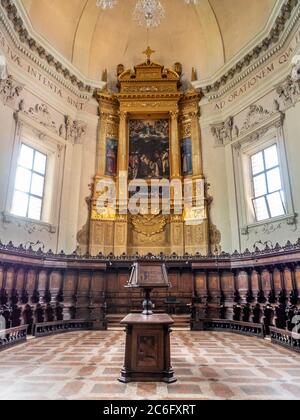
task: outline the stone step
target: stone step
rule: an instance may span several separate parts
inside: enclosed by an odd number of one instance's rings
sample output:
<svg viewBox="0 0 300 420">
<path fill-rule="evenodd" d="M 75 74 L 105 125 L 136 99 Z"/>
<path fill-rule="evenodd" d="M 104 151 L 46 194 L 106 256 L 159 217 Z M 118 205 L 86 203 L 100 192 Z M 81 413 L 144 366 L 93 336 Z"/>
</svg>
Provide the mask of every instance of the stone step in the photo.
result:
<svg viewBox="0 0 300 420">
<path fill-rule="evenodd" d="M 190 328 L 190 315 L 169 315 L 173 318 L 174 322 L 174 328 Z M 108 328 L 122 328 L 120 324 L 121 320 L 125 318 L 126 314 L 108 314 L 107 317 L 108 324 Z"/>
</svg>

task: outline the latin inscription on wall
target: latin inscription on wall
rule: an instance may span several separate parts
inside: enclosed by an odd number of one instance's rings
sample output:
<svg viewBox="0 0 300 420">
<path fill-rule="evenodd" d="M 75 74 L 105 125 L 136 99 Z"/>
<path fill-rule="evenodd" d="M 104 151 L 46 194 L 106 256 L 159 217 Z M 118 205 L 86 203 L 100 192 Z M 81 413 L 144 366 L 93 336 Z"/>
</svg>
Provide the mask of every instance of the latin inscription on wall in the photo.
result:
<svg viewBox="0 0 300 420">
<path fill-rule="evenodd" d="M 56 96 L 62 99 L 62 100 L 78 110 L 83 110 L 85 104 L 85 100 L 78 100 L 75 96 L 71 95 L 63 88 L 59 86 L 59 84 L 53 81 L 44 73 L 38 69 L 38 67 L 31 64 L 21 56 L 13 50 L 7 42 L 3 34 L 0 29 L 0 53 L 4 55 L 9 63 L 14 65 L 20 68 L 25 72 L 42 87 L 45 88 Z"/>
<path fill-rule="evenodd" d="M 271 62 L 265 66 L 252 76 L 238 88 L 228 95 L 221 101 L 215 102 L 211 102 L 211 106 L 214 108 L 209 111 L 219 111 L 224 109 L 239 100 L 247 94 L 251 92 L 252 90 L 257 88 L 259 84 L 266 81 L 267 78 L 276 71 L 283 65 L 288 65 L 291 61 L 293 57 L 297 52 L 299 48 L 300 42 L 300 29 L 293 38 L 289 46 L 284 53 L 283 53 Z"/>
</svg>

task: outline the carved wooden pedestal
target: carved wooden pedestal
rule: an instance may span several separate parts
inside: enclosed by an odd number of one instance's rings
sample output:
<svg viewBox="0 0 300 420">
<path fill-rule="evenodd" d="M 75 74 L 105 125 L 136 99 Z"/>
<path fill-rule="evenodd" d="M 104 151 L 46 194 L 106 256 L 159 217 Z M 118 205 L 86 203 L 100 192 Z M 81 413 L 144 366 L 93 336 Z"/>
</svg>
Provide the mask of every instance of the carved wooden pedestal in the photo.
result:
<svg viewBox="0 0 300 420">
<path fill-rule="evenodd" d="M 156 314 L 148 316 L 140 314 L 130 314 L 120 322 L 122 325 L 126 325 L 126 342 L 125 365 L 121 372 L 119 381 L 124 383 L 133 382 L 161 382 L 172 383 L 177 381 L 171 366 L 170 327 L 174 322 L 171 317 L 165 314 Z"/>
</svg>

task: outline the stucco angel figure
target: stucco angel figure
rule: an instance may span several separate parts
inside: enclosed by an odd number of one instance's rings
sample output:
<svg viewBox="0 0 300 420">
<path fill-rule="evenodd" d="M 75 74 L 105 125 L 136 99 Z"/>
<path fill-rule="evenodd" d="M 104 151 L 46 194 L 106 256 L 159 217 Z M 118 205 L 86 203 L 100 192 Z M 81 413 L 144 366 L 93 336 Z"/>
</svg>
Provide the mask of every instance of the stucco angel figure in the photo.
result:
<svg viewBox="0 0 300 420">
<path fill-rule="evenodd" d="M 300 55 L 297 55 L 293 57 L 292 62 L 292 74 L 291 76 L 293 81 L 296 82 L 300 82 Z"/>
<path fill-rule="evenodd" d="M 8 74 L 7 73 L 7 65 L 6 58 L 4 56 L 0 55 L 0 81 L 3 80 L 7 79 Z"/>
</svg>

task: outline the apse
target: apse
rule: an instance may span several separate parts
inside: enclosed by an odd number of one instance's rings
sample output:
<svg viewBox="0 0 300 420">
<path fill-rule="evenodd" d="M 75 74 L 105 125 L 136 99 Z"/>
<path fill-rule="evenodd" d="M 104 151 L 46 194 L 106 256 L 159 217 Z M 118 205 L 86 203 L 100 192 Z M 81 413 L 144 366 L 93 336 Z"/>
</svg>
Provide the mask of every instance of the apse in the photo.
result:
<svg viewBox="0 0 300 420">
<path fill-rule="evenodd" d="M 300 232 L 299 224 L 300 202 L 299 136 L 300 128 L 300 0 L 81 0 L 1 0 L 0 9 L 0 400 L 79 400 L 97 400 L 96 413 L 135 416 L 140 413 L 191 415 L 203 413 L 199 400 L 299 400 Z"/>
</svg>

